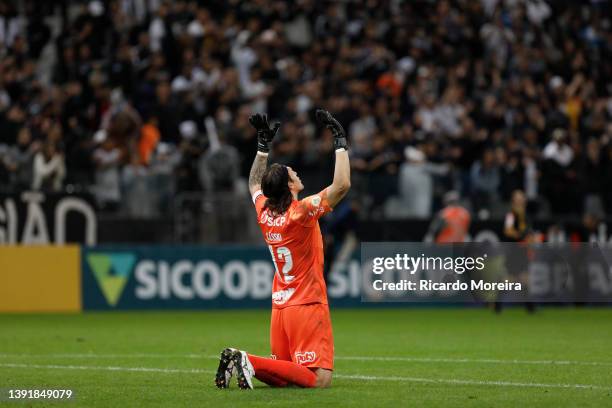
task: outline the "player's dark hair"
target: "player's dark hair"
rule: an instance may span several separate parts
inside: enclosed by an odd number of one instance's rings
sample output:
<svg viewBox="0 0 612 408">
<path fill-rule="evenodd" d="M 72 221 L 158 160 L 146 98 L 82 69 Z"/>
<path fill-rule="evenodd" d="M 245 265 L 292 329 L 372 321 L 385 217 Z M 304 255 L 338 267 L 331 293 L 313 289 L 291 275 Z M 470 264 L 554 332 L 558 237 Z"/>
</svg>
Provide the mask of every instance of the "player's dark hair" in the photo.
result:
<svg viewBox="0 0 612 408">
<path fill-rule="evenodd" d="M 267 199 L 264 204 L 264 208 L 269 210 L 269 215 L 276 216 L 285 213 L 291 204 L 293 197 L 288 185 L 289 179 L 289 174 L 286 166 L 278 164 L 272 164 L 264 173 L 261 184 L 263 194 Z"/>
</svg>

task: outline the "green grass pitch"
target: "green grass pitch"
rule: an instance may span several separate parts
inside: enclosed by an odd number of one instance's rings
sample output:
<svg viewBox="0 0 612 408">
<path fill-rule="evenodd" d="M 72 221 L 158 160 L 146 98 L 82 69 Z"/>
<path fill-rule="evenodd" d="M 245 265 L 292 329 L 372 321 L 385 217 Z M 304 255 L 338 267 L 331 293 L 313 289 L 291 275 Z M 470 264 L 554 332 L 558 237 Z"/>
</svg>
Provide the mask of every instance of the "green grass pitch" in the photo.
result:
<svg viewBox="0 0 612 408">
<path fill-rule="evenodd" d="M 533 316 L 518 308 L 496 315 L 485 309 L 417 309 L 337 310 L 331 309 L 335 335 L 336 367 L 333 385 L 331 389 L 272 389 L 257 381 L 254 391 L 239 390 L 233 382 L 231 389 L 219 390 L 212 384 L 218 353 L 226 346 L 235 346 L 256 354 L 268 355 L 268 311 L 209 311 L 195 312 L 87 313 L 80 315 L 0 315 L 0 387 L 29 388 L 70 388 L 76 392 L 76 400 L 68 402 L 0 402 L 4 406 L 142 407 L 146 406 L 191 407 L 249 406 L 282 407 L 358 406 L 497 407 L 501 406 L 592 407 L 612 406 L 612 309 L 542 308 Z"/>
</svg>

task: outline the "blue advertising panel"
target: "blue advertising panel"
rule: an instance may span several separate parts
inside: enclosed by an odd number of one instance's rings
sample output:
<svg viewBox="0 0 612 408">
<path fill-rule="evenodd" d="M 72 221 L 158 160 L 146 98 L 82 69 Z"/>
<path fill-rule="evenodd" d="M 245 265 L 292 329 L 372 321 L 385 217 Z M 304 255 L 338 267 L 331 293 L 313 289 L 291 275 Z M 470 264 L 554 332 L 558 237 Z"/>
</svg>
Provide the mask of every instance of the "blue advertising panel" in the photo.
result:
<svg viewBox="0 0 612 408">
<path fill-rule="evenodd" d="M 193 309 L 270 307 L 272 281 L 275 270 L 267 247 L 221 246 L 114 246 L 82 247 L 82 297 L 84 310 L 140 309 Z M 329 276 L 328 289 L 331 304 L 353 306 L 360 303 L 360 272 L 358 260 L 338 266 Z"/>
</svg>

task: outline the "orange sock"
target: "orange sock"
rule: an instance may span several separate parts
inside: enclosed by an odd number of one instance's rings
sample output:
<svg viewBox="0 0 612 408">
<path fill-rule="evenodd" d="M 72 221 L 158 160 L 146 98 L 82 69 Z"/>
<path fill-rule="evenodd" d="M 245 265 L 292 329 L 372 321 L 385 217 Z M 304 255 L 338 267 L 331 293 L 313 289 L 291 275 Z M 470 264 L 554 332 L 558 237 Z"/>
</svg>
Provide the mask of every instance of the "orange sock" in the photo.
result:
<svg viewBox="0 0 612 408">
<path fill-rule="evenodd" d="M 263 370 L 258 370 L 256 373 L 255 377 L 259 380 L 273 387 L 286 387 L 288 384 L 288 382 L 268 373 L 269 372 L 267 372 Z"/>
<path fill-rule="evenodd" d="M 306 367 L 300 365 L 289 361 L 271 359 L 248 354 L 248 357 L 255 371 L 255 377 L 265 382 L 273 378 L 277 381 L 284 381 L 286 386 L 289 383 L 308 388 L 316 386 L 316 374 Z"/>
</svg>

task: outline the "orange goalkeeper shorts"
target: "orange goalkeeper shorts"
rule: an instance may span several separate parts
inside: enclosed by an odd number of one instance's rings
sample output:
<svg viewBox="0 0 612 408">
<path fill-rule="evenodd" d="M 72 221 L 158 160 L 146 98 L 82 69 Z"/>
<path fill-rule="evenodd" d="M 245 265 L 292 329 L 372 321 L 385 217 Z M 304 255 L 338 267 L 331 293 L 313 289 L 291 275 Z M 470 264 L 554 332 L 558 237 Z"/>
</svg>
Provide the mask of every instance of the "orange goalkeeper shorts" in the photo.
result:
<svg viewBox="0 0 612 408">
<path fill-rule="evenodd" d="M 298 305 L 272 310 L 270 332 L 271 352 L 274 358 L 281 360 L 292 361 L 306 367 L 316 368 L 333 369 L 334 350 L 332 328 L 328 305 L 319 303 L 303 305 Z"/>
</svg>

